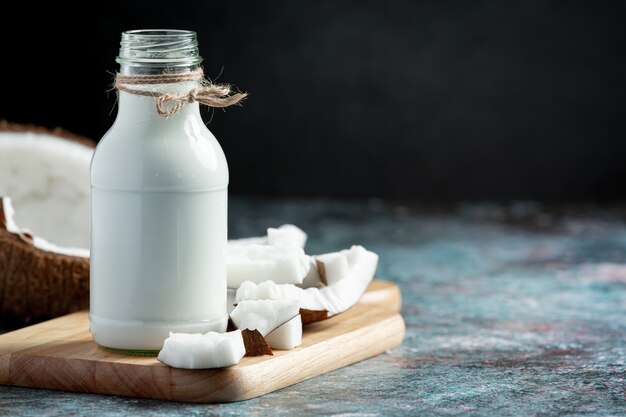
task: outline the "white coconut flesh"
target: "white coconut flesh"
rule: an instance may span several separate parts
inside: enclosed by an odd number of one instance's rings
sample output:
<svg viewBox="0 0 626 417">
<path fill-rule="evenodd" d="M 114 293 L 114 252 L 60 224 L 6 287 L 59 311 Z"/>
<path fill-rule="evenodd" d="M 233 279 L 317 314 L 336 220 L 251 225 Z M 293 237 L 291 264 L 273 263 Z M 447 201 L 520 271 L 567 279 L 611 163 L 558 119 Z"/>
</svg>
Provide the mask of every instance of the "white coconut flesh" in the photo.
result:
<svg viewBox="0 0 626 417">
<path fill-rule="evenodd" d="M 280 283 L 286 283 L 299 284 L 307 274 L 311 265 L 309 258 L 300 247 L 278 247 L 266 245 L 249 244 L 251 245 L 243 245 L 227 246 L 227 267 L 228 287 L 236 288 L 246 281 L 260 282 L 270 280 Z"/>
<path fill-rule="evenodd" d="M 245 281 L 261 282 L 271 280 L 277 283 L 284 283 L 301 284 L 311 268 L 311 258 L 305 254 L 303 249 L 307 236 L 302 230 L 292 225 L 285 225 L 278 228 L 269 228 L 267 236 L 234 240 L 228 242 L 226 259 L 228 283 L 228 288 L 237 288 Z"/>
<path fill-rule="evenodd" d="M 239 302 L 230 315 L 231 320 L 238 329 L 258 330 L 262 336 L 266 336 L 271 332 L 292 319 L 299 314 L 300 304 L 298 300 L 271 300 L 252 300 Z"/>
<path fill-rule="evenodd" d="M 238 364 L 246 353 L 241 331 L 238 330 L 226 333 L 211 332 L 204 334 L 171 333 L 164 343 L 163 349 L 159 352 L 158 360 L 167 365 L 177 368 L 194 369 L 222 368 Z"/>
<path fill-rule="evenodd" d="M 303 288 L 320 287 L 326 284 L 322 282 L 319 272 L 319 267 L 314 256 L 310 256 L 310 264 L 309 271 L 302 281 L 303 282 L 298 285 Z"/>
<path fill-rule="evenodd" d="M 15 222 L 15 212 L 11 198 L 7 197 L 1 198 L 2 210 L 6 224 L 6 230 L 9 232 L 17 235 L 32 243 L 36 247 L 42 250 L 59 254 L 72 256 L 85 257 L 89 257 L 89 249 L 72 247 L 59 246 L 50 242 L 43 238 L 34 234 L 30 229 L 24 228 L 20 228 Z"/>
<path fill-rule="evenodd" d="M 361 246 L 354 246 L 350 249 L 339 253 L 346 258 L 348 267 L 346 271 L 343 267 L 329 268 L 328 273 L 340 273 L 344 276 L 330 276 L 326 278 L 334 284 L 325 287 L 317 288 L 302 288 L 292 284 L 278 284 L 272 281 L 267 281 L 260 283 L 244 282 L 237 291 L 235 299 L 237 303 L 247 300 L 299 300 L 301 309 L 314 310 L 327 310 L 330 316 L 340 313 L 348 309 L 358 302 L 373 278 L 378 262 L 378 255 L 365 249 Z"/>
<path fill-rule="evenodd" d="M 314 258 L 316 262 L 322 284 L 329 286 L 335 284 L 350 274 L 347 254 L 343 252 L 336 252 L 315 256 Z"/>
<path fill-rule="evenodd" d="M 9 209 L 5 206 L 5 217 L 11 217 L 12 232 L 25 231 L 34 237 L 34 245 L 43 250 L 81 257 L 88 256 L 89 238 L 89 198 L 90 194 L 89 167 L 93 149 L 76 141 L 66 139 L 47 133 L 0 131 L 0 197 L 11 197 L 8 203 Z"/>
<path fill-rule="evenodd" d="M 278 246 L 295 246 L 304 249 L 307 241 L 307 234 L 295 225 L 290 224 L 286 224 L 276 228 L 267 228 L 267 240 L 269 245 Z"/>
<path fill-rule="evenodd" d="M 268 228 L 266 236 L 232 239 L 228 241 L 227 251 L 228 281 L 227 308 L 229 315 L 234 308 L 236 291 L 244 281 L 262 282 L 268 280 L 283 283 L 295 283 L 310 286 L 320 286 L 320 281 L 315 262 L 310 256 L 305 255 L 303 250 L 307 240 L 307 234 L 298 227 L 291 224 L 286 224 L 276 228 Z"/>
<path fill-rule="evenodd" d="M 252 244 L 281 246 L 295 246 L 304 249 L 307 239 L 307 234 L 302 230 L 296 226 L 291 224 L 286 224 L 276 228 L 268 228 L 266 236 L 244 238 L 240 239 L 232 239 L 228 241 L 228 245 L 247 245 Z"/>
<path fill-rule="evenodd" d="M 297 316 L 275 329 L 266 336 L 266 340 L 272 349 L 291 350 L 298 346 L 302 343 L 302 324 L 301 315 L 297 315 Z"/>
</svg>

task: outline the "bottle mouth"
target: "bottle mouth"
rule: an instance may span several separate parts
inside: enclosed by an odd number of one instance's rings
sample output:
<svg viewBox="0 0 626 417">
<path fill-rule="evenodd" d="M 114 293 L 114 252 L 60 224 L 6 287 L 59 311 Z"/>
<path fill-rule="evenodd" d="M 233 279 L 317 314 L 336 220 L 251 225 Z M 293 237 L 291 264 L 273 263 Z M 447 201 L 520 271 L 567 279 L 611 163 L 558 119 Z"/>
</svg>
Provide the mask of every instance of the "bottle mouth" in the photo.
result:
<svg viewBox="0 0 626 417">
<path fill-rule="evenodd" d="M 202 58 L 199 54 L 197 36 L 194 31 L 163 29 L 144 29 L 126 31 L 122 33 L 119 55 L 116 60 L 121 66 L 171 68 L 198 66 L 202 62 Z"/>
</svg>

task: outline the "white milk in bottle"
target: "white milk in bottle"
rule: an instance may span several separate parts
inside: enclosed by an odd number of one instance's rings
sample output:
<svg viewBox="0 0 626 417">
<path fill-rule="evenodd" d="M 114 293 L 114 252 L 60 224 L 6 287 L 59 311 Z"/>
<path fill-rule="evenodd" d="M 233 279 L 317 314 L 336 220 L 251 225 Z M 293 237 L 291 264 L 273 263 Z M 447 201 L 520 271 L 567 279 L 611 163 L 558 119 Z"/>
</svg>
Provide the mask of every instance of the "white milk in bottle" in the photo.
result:
<svg viewBox="0 0 626 417">
<path fill-rule="evenodd" d="M 148 76 L 144 85 L 141 79 L 131 85 L 132 89 L 151 93 L 147 95 L 129 93 L 120 87 L 118 115 L 113 125 L 97 146 L 91 165 L 92 204 L 91 230 L 90 328 L 96 342 L 106 348 L 141 354 L 160 350 L 169 332 L 205 333 L 209 331 L 224 332 L 227 324 L 225 251 L 227 238 L 227 202 L 228 166 L 220 145 L 201 119 L 198 103 L 191 100 L 177 112 L 165 117 L 157 112 L 154 98 L 163 93 L 184 93 L 199 86 L 199 81 L 185 77 L 179 82 L 156 83 Z M 189 74 L 198 71 L 200 61 L 195 32 L 167 30 L 141 30 L 123 33 L 118 61 L 121 75 L 131 75 Z M 168 110 L 177 103 L 173 101 L 164 105 Z"/>
</svg>

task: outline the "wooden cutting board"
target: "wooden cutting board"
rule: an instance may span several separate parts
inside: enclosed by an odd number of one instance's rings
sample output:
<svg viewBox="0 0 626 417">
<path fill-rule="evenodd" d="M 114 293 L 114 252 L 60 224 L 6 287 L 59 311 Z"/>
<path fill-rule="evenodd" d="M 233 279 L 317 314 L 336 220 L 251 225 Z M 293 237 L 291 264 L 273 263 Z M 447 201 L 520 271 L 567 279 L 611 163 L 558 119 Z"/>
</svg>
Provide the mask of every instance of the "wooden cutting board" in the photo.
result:
<svg viewBox="0 0 626 417">
<path fill-rule="evenodd" d="M 246 357 L 236 366 L 212 370 L 188 370 L 171 368 L 158 362 L 155 357 L 127 356 L 103 350 L 94 343 L 88 329 L 88 315 L 86 311 L 75 313 L 5 334 L 0 336 L 0 384 L 8 385 L 169 400 L 207 403 L 240 401 L 256 397 L 374 356 L 401 345 L 405 329 L 403 319 L 398 313 L 401 303 L 400 291 L 393 283 L 374 280 L 360 302 L 348 311 L 325 321 L 306 326 L 301 347 L 288 351 L 274 350 L 274 356 Z"/>
</svg>

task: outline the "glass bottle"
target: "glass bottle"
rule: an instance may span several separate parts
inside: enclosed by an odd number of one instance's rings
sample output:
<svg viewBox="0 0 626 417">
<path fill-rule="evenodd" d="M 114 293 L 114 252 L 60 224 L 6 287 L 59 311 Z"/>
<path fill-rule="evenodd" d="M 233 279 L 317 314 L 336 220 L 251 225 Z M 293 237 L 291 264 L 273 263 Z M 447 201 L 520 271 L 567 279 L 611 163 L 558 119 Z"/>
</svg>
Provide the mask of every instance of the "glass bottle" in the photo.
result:
<svg viewBox="0 0 626 417">
<path fill-rule="evenodd" d="M 155 98 L 119 91 L 119 111 L 115 122 L 98 144 L 91 163 L 91 228 L 90 329 L 95 341 L 103 347 L 128 353 L 147 354 L 160 350 L 169 332 L 205 333 L 209 331 L 224 332 L 227 325 L 225 252 L 227 237 L 227 202 L 228 168 L 224 154 L 218 142 L 202 121 L 197 102 L 189 103 L 171 117 L 162 117 L 156 111 Z M 172 30 L 139 30 L 123 32 L 118 62 L 124 75 L 192 72 L 201 62 L 195 32 Z M 186 92 L 199 85 L 197 80 L 172 84 L 136 85 L 132 87 L 158 93 Z"/>
</svg>

